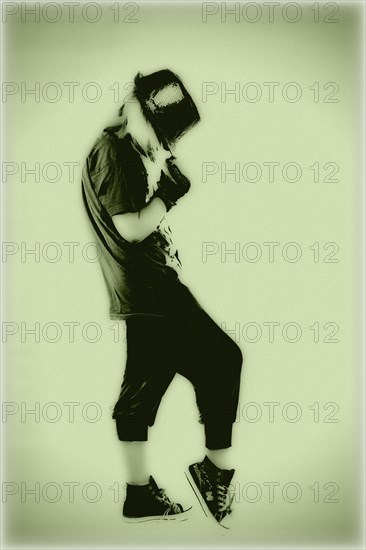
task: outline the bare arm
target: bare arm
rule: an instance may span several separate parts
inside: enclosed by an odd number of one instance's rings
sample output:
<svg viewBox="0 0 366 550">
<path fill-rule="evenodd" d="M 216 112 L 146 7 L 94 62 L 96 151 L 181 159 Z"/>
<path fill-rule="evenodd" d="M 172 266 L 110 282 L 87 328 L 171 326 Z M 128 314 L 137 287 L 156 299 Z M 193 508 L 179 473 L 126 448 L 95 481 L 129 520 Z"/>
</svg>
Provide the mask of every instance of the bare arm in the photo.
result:
<svg viewBox="0 0 366 550">
<path fill-rule="evenodd" d="M 175 157 L 172 156 L 169 160 L 169 166 L 162 164 L 162 170 L 165 176 L 160 178 L 158 188 L 150 202 L 138 212 L 134 213 L 118 214 L 111 217 L 117 230 L 123 238 L 131 243 L 139 243 L 148 237 L 157 227 L 165 215 L 176 202 L 180 198 L 187 193 L 190 187 L 189 179 L 182 174 L 175 162 Z M 164 157 L 167 155 L 165 150 Z"/>
<path fill-rule="evenodd" d="M 143 208 L 138 212 L 134 213 L 118 214 L 111 217 L 117 230 L 123 238 L 131 243 L 138 243 L 142 241 L 152 233 L 157 227 L 165 215 L 167 210 L 163 201 L 159 198 L 155 197 Z"/>
</svg>

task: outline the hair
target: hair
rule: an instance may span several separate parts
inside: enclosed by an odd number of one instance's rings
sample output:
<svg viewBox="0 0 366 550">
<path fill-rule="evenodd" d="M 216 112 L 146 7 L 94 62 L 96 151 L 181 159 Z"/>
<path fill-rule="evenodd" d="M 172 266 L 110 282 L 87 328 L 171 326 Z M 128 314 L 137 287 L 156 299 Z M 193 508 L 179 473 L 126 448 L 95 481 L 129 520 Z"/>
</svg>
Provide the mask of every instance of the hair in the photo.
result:
<svg viewBox="0 0 366 550">
<path fill-rule="evenodd" d="M 164 142 L 160 139 L 150 121 L 147 119 L 139 101 L 130 101 L 133 96 L 129 95 L 129 100 L 124 102 L 119 109 L 118 114 L 121 119 L 120 122 L 120 126 L 131 134 L 133 139 L 142 145 L 141 141 L 150 136 L 151 141 L 156 140 L 164 146 Z M 130 105 L 134 107 L 131 113 Z"/>
<path fill-rule="evenodd" d="M 131 101 L 127 101 L 127 98 L 131 97 L 132 102 L 138 102 L 138 98 L 136 93 L 136 89 L 134 86 L 133 92 L 126 96 L 126 97 L 123 103 L 120 107 L 118 111 L 118 116 L 122 116 L 123 114 L 124 108 L 126 103 L 130 102 Z"/>
</svg>

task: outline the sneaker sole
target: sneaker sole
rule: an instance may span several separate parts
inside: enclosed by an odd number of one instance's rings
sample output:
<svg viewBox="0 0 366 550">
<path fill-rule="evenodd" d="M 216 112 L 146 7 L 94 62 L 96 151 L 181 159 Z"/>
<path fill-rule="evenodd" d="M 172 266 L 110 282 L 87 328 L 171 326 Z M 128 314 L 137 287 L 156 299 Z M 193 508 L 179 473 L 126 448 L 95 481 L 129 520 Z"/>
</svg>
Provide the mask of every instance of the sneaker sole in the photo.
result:
<svg viewBox="0 0 366 550">
<path fill-rule="evenodd" d="M 173 521 L 178 522 L 187 521 L 189 518 L 189 513 L 192 507 L 191 507 L 186 510 L 178 514 L 174 514 L 162 516 L 162 515 L 155 516 L 131 517 L 123 516 L 123 521 L 126 523 L 141 523 L 150 522 L 169 521 Z"/>
<path fill-rule="evenodd" d="M 221 523 L 218 522 L 212 514 L 200 492 L 189 470 L 188 469 L 185 473 L 187 480 L 189 483 L 197 499 L 200 504 L 205 516 L 211 518 L 215 523 L 217 525 L 225 529 L 229 529 L 230 528 L 226 526 Z"/>
</svg>

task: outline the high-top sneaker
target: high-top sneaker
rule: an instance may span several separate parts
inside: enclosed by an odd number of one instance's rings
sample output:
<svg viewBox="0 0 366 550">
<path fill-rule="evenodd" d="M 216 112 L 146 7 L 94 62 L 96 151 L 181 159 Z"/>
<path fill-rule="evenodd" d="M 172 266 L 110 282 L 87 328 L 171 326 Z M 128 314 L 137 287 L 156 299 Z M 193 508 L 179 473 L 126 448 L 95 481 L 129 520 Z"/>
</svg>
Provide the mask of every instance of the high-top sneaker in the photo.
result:
<svg viewBox="0 0 366 550">
<path fill-rule="evenodd" d="M 181 504 L 171 502 L 166 494 L 164 489 L 158 487 L 152 476 L 150 476 L 148 485 L 139 486 L 127 484 L 126 497 L 123 507 L 123 516 L 126 522 L 138 522 L 151 521 L 168 520 L 183 521 L 187 519 L 187 513 L 190 509 L 184 510 Z"/>
<path fill-rule="evenodd" d="M 235 471 L 234 469 L 229 470 L 219 469 L 206 455 L 202 462 L 195 463 L 189 466 L 186 476 L 202 507 L 206 515 L 212 515 L 221 526 L 227 528 L 227 518 L 232 511 L 231 505 L 234 495 L 230 498 L 229 493 L 229 486 Z"/>
</svg>

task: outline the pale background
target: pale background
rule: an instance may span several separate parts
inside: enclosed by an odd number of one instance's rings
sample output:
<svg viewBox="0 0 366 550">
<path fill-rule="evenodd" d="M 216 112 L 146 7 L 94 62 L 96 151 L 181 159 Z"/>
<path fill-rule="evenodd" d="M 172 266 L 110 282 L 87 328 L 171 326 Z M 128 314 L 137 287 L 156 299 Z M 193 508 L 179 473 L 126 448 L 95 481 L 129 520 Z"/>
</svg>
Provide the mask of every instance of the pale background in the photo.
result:
<svg viewBox="0 0 366 550">
<path fill-rule="evenodd" d="M 228 16 L 225 24 L 218 14 L 201 23 L 201 4 L 168 4 L 140 3 L 135 23 L 115 22 L 106 2 L 99 22 L 92 24 L 82 20 L 80 8 L 75 9 L 75 23 L 69 24 L 66 11 L 58 23 L 22 21 L 18 12 L 6 23 L 5 80 L 32 86 L 56 81 L 64 92 L 57 103 L 12 95 L 2 107 L 6 109 L 4 161 L 27 165 L 57 163 L 63 168 L 62 176 L 54 183 L 28 175 L 22 183 L 20 171 L 3 183 L 5 241 L 33 248 L 55 241 L 63 252 L 55 263 L 29 255 L 23 263 L 20 252 L 2 261 L 7 280 L 2 319 L 20 329 L 5 344 L 4 397 L 14 414 L 2 419 L 6 446 L 4 480 L 19 489 L 3 506 L 7 527 L 6 544 L 10 547 L 173 547 L 338 546 L 359 547 L 360 512 L 360 421 L 362 416 L 360 391 L 361 297 L 359 274 L 361 264 L 360 87 L 361 5 L 340 6 L 337 24 L 324 24 L 322 7 L 318 24 L 308 6 L 302 3 L 302 19 L 290 24 L 279 15 L 273 24 L 266 17 L 254 24 Z M 184 280 L 217 322 L 231 328 L 255 321 L 264 333 L 257 343 L 238 340 L 244 356 L 240 409 L 234 433 L 235 500 L 231 531 L 225 531 L 204 517 L 184 477 L 184 467 L 204 455 L 202 428 L 198 423 L 193 391 L 186 379 L 176 376 L 162 404 L 155 427 L 150 431 L 152 472 L 171 497 L 194 507 L 191 521 L 177 525 L 124 526 L 121 517 L 125 471 L 110 408 L 118 397 L 126 352 L 123 336 L 114 343 L 105 287 L 98 264 L 84 260 L 81 249 L 93 240 L 81 200 L 80 173 L 83 161 L 97 135 L 113 118 L 126 92 L 122 88 L 139 70 L 144 74 L 167 67 L 179 74 L 198 105 L 203 121 L 179 143 L 178 158 L 192 185 L 191 192 L 169 216 L 184 268 Z M 298 183 L 285 182 L 279 172 L 271 184 L 265 171 L 258 183 L 235 182 L 232 175 L 222 184 L 219 173 L 202 183 L 202 163 L 264 163 L 300 163 L 304 174 Z M 203 82 L 216 82 L 219 88 L 254 82 L 261 84 L 264 97 L 256 103 L 213 95 L 202 101 Z M 256 242 L 262 247 L 263 256 L 256 264 L 228 255 L 223 263 L 219 252 L 202 262 L 202 244 L 206 242 L 217 243 L 219 250 Z M 37 344 L 31 334 L 21 341 L 21 322 L 30 328 L 38 322 L 42 328 L 52 321 L 63 329 L 58 342 L 50 343 L 42 336 Z M 41 494 L 38 504 L 32 495 L 21 501 L 21 482 L 29 488 L 54 482 L 63 490 L 58 501 L 50 504 Z M 333 162 L 339 164 L 338 183 L 314 182 L 311 164 Z M 323 260 L 325 242 L 337 242 L 339 263 L 315 263 L 309 246 L 318 241 Z M 34 408 L 36 401 L 41 408 L 55 401 L 62 416 L 58 422 L 47 421 L 57 410 L 49 408 L 36 422 L 31 414 L 22 422 L 21 407 Z M 280 94 L 283 84 L 296 81 L 304 93 L 297 103 L 285 102 Z M 304 255 L 297 263 L 285 262 L 280 252 L 287 242 L 298 242 Z M 287 343 L 279 330 L 290 321 L 302 326 L 302 337 L 298 343 Z M 98 483 L 103 494 L 97 503 L 85 502 L 80 489 L 89 482 Z M 84 341 L 80 329 L 89 322 L 98 323 L 103 336 L 95 343 Z M 84 100 L 80 89 L 89 82 L 97 82 L 103 93 L 95 104 Z M 86 422 L 81 413 L 83 405 L 95 401 L 103 415 L 98 422 Z M 289 402 L 296 402 L 303 412 L 298 422 L 285 421 L 280 411 Z M 282 495 L 283 485 L 293 482 L 303 491 L 298 503 L 286 502 Z M 331 81 L 339 84 L 338 103 L 324 103 L 322 86 Z M 338 343 L 323 343 L 329 331 L 322 328 L 328 322 L 339 324 Z M 263 82 L 279 82 L 274 102 L 270 104 Z M 281 323 L 273 343 L 269 342 L 265 322 Z M 273 264 L 268 259 L 267 241 L 280 242 Z M 328 482 L 340 486 L 334 503 L 322 502 L 334 485 L 324 487 Z M 79 82 L 73 103 L 69 102 L 65 82 Z M 333 423 L 323 421 L 333 409 L 322 409 L 330 401 L 339 407 Z M 64 162 L 78 162 L 74 181 L 69 181 Z M 315 103 L 309 85 L 320 82 L 321 102 Z M 66 482 L 76 482 L 75 502 L 69 503 Z M 310 326 L 318 322 L 321 328 L 321 341 L 315 344 Z M 74 262 L 70 262 L 65 242 L 77 242 Z M 69 422 L 66 402 L 77 402 L 74 422 Z M 278 402 L 273 423 L 269 421 L 267 402 Z M 249 422 L 256 409 L 244 407 L 252 401 L 263 416 L 256 422 Z M 74 342 L 69 342 L 67 323 L 77 322 Z M 272 503 L 268 496 L 268 482 L 279 483 Z M 117 103 L 109 86 L 119 82 L 120 99 Z M 314 422 L 313 403 L 320 403 L 320 422 Z M 320 502 L 314 502 L 313 483 L 320 483 Z M 248 483 L 259 485 L 263 493 L 254 503 L 255 491 Z M 115 500 L 111 487 L 118 482 L 120 491 Z M 56 495 L 50 487 L 48 501 Z M 131 10 L 120 11 L 121 19 Z"/>
</svg>

